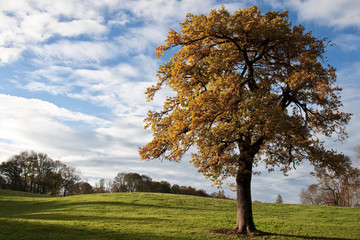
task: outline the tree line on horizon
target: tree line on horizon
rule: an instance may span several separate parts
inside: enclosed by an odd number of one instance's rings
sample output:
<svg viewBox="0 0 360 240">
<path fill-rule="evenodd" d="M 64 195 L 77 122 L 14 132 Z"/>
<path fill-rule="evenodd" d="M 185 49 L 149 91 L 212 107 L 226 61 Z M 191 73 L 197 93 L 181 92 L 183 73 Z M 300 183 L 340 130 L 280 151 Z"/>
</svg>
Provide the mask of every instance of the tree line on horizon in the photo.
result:
<svg viewBox="0 0 360 240">
<path fill-rule="evenodd" d="M 199 196 L 206 197 L 210 197 L 226 199 L 228 198 L 225 194 L 223 190 L 209 194 L 205 190 L 201 189 L 197 189 L 191 186 L 180 186 L 177 184 L 172 185 L 166 181 L 154 181 L 151 177 L 144 174 L 132 173 L 121 172 L 116 175 L 114 179 L 109 181 L 106 183 L 104 179 L 100 179 L 98 183 L 95 183 L 94 192 L 97 193 L 103 193 L 130 192 L 142 192 L 165 193 L 178 194 Z"/>
<path fill-rule="evenodd" d="M 93 186 L 85 181 L 81 181 L 78 170 L 74 167 L 68 166 L 60 161 L 51 159 L 46 153 L 37 153 L 33 151 L 25 151 L 11 157 L 7 161 L 0 163 L 0 189 L 4 189 L 22 191 L 40 194 L 46 194 L 56 196 L 65 196 L 96 193 L 135 192 L 153 192 L 192 195 L 198 196 L 220 198 L 227 199 L 223 190 L 209 194 L 205 190 L 199 189 L 189 186 L 180 186 L 176 184 L 172 185 L 166 181 L 153 181 L 152 178 L 146 175 L 141 175 L 137 173 L 130 173 L 122 172 L 118 173 L 116 177 L 106 183 L 105 179 L 101 179 Z"/>
</svg>

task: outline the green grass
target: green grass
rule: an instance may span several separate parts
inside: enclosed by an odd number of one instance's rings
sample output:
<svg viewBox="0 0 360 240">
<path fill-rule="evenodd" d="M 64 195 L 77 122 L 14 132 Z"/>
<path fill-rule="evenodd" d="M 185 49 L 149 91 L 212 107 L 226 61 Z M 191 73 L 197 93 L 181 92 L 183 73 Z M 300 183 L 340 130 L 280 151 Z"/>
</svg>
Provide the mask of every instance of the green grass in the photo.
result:
<svg viewBox="0 0 360 240">
<path fill-rule="evenodd" d="M 235 226 L 236 206 L 236 201 L 178 195 L 145 193 L 96 194 L 67 197 L 46 197 L 38 195 L 12 191 L 0 190 L 0 239 L 30 240 L 71 239 L 165 239 L 240 239 L 236 236 L 216 233 L 212 230 L 221 229 L 229 229 Z M 256 237 L 252 239 L 360 239 L 360 209 L 279 204 L 254 203 L 253 207 L 255 222 L 259 230 L 270 233 L 271 235 Z"/>
</svg>

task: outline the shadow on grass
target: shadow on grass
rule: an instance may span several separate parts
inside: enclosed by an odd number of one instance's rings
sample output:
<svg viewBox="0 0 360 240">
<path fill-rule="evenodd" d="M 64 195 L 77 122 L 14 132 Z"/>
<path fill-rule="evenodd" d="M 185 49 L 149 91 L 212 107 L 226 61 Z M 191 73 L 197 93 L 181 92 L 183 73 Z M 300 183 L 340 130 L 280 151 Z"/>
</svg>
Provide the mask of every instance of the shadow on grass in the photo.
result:
<svg viewBox="0 0 360 240">
<path fill-rule="evenodd" d="M 281 239 L 294 239 L 292 238 L 300 239 L 319 240 L 350 240 L 347 238 L 340 238 L 324 237 L 310 236 L 306 236 L 290 234 L 285 234 L 273 233 L 261 231 L 257 231 L 257 232 L 256 236 L 252 237 L 244 235 L 239 235 L 236 233 L 235 233 L 233 229 L 216 229 L 210 232 L 221 234 L 233 235 L 237 235 L 241 238 L 254 238 L 268 236 L 281 237 Z"/>
<path fill-rule="evenodd" d="M 11 240 L 15 239 L 19 240 L 24 239 L 28 240 L 37 239 L 75 239 L 155 239 L 159 240 L 164 239 L 189 239 L 186 234 L 178 231 L 172 232 L 163 227 L 169 219 L 158 217 L 142 215 L 142 212 L 146 209 L 153 208 L 150 214 L 156 212 L 156 209 L 175 209 L 171 206 L 166 206 L 146 204 L 133 202 L 109 201 L 97 201 L 67 202 L 53 200 L 44 202 L 30 201 L 0 201 L 0 240 L 4 239 Z M 131 214 L 126 216 L 126 211 L 133 211 L 137 210 Z M 108 215 L 109 211 L 120 211 L 117 213 Z M 105 214 L 100 214 L 99 209 L 105 213 Z"/>
<path fill-rule="evenodd" d="M 276 236 L 290 238 L 306 239 L 313 240 L 350 240 L 347 238 L 325 237 L 309 236 L 296 235 L 288 234 L 281 234 L 273 233 L 269 233 L 269 235 L 274 236 Z"/>
<path fill-rule="evenodd" d="M 50 213 L 48 214 L 31 214 L 21 217 L 21 219 L 28 220 L 34 220 L 55 221 L 90 221 L 94 222 L 113 221 L 117 221 L 136 222 L 139 224 L 141 223 L 148 224 L 152 223 L 156 221 L 157 222 L 165 221 L 165 219 L 158 218 L 154 217 L 130 217 L 116 216 L 112 217 L 106 216 L 81 215 L 73 215 L 61 213 L 59 214 L 54 213 Z"/>
<path fill-rule="evenodd" d="M 128 239 L 155 239 L 159 240 L 166 239 L 175 239 L 182 240 L 189 239 L 186 237 L 178 236 L 174 236 L 165 232 L 158 233 L 144 231 L 140 224 L 138 229 L 129 229 L 125 228 L 116 230 L 108 229 L 104 226 L 100 226 L 97 228 L 88 228 L 87 223 L 80 224 L 76 224 L 73 226 L 67 226 L 60 224 L 41 223 L 28 221 L 18 221 L 14 220 L 10 221 L 6 220 L 0 220 L 0 225 L 5 226 L 0 229 L 0 239 L 13 240 L 50 240 L 48 239 L 57 240 L 69 239 L 76 240 L 85 239 L 89 240 L 96 239 L 109 239 L 113 240 Z"/>
<path fill-rule="evenodd" d="M 170 206 L 160 205 L 147 204 L 132 202 L 110 201 L 94 201 L 72 202 L 57 201 L 51 200 L 53 201 L 44 201 L 40 202 L 36 201 L 26 201 L 22 202 L 16 201 L 6 201 L 0 202 L 1 209 L 0 210 L 0 214 L 4 217 L 10 218 L 15 217 L 30 215 L 44 211 L 55 213 L 59 211 L 61 212 L 65 209 L 71 209 L 68 207 L 74 208 L 84 206 L 84 207 L 92 206 L 97 209 L 112 207 L 136 209 L 140 212 L 142 208 L 151 209 L 167 209 L 171 210 L 175 209 L 188 210 L 196 210 L 196 208 L 171 205 Z M 81 211 L 92 211 L 92 209 L 83 210 Z"/>
<path fill-rule="evenodd" d="M 149 208 L 168 209 L 173 209 L 192 210 L 202 210 L 202 208 L 194 208 L 194 207 L 174 205 L 146 204 L 134 202 L 111 201 L 110 201 L 86 201 L 82 202 L 74 202 L 62 203 L 60 204 L 67 205 L 75 206 L 84 205 L 99 205 L 103 206 L 110 205 L 122 207 L 120 206 L 126 206 L 140 208 Z"/>
</svg>

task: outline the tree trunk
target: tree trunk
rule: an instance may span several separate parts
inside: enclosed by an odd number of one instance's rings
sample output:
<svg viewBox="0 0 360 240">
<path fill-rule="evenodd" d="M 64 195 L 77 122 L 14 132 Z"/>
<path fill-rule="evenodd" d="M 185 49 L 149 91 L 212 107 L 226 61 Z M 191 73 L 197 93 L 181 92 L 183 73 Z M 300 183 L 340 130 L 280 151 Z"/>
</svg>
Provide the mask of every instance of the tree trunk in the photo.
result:
<svg viewBox="0 0 360 240">
<path fill-rule="evenodd" d="M 252 161 L 246 161 L 243 167 L 239 167 L 236 179 L 237 201 L 237 222 L 236 227 L 234 230 L 237 234 L 241 234 L 253 236 L 257 234 L 257 231 L 253 219 L 252 210 L 251 189 L 252 167 Z"/>
<path fill-rule="evenodd" d="M 23 191 L 27 191 L 27 175 L 25 172 L 24 177 L 24 187 Z"/>
</svg>

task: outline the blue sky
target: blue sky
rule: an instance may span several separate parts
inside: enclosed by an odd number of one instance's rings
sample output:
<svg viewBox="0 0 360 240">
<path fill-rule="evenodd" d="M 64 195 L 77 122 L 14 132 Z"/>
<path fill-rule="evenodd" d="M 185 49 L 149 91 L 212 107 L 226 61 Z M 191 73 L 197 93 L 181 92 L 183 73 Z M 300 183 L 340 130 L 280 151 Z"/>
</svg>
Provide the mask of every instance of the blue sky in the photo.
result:
<svg viewBox="0 0 360 240">
<path fill-rule="evenodd" d="M 177 29 L 178 23 L 184 21 L 186 13 L 208 13 L 211 9 L 220 8 L 222 3 L 230 12 L 257 4 L 263 11 L 288 9 L 293 25 L 302 24 L 318 38 L 328 37 L 335 45 L 327 49 L 328 63 L 337 68 L 338 83 L 343 89 L 342 96 L 344 111 L 354 113 L 353 118 L 348 126 L 349 140 L 344 144 L 328 139 L 327 145 L 347 154 L 355 160 L 355 147 L 360 144 L 360 79 L 360 0 L 258 0 L 253 1 L 177 0 L 106 0 L 102 1 L 90 0 L 18 0 L 14 1 L 0 0 L 0 161 L 5 161 L 11 156 L 25 150 L 44 152 L 54 159 L 58 159 L 79 169 L 83 179 L 94 181 L 100 178 L 113 179 L 118 172 L 136 172 L 149 175 L 155 180 L 166 180 L 173 184 L 188 185 L 203 189 L 210 193 L 218 190 L 188 163 L 188 156 L 180 163 L 154 161 L 146 162 L 139 160 L 138 148 L 151 139 L 151 132 L 143 129 L 143 120 L 148 110 L 160 107 L 165 97 L 172 93 L 167 90 L 160 93 L 152 103 L 146 103 L 145 89 L 155 83 L 157 67 L 166 59 L 155 59 L 154 47 L 163 43 L 170 27 Z M 300 190 L 314 181 L 308 173 L 312 168 L 305 164 L 285 177 L 279 172 L 269 174 L 260 165 L 257 170 L 262 171 L 262 175 L 253 177 L 253 199 L 274 203 L 277 195 L 282 194 L 285 203 L 298 203 Z M 234 196 L 225 185 L 227 195 Z"/>
</svg>

